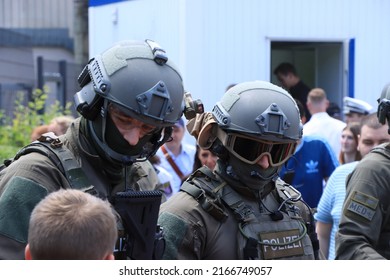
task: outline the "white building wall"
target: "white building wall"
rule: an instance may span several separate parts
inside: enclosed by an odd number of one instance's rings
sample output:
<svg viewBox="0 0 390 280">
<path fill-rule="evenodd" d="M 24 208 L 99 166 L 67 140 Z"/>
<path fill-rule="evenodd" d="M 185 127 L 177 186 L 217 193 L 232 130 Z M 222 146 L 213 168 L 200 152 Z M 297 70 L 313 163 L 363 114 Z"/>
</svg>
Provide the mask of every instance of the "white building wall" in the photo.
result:
<svg viewBox="0 0 390 280">
<path fill-rule="evenodd" d="M 73 23 L 74 13 L 73 9 L 75 0 L 0 0 L 0 27 L 5 28 L 69 28 L 70 37 L 73 37 Z"/>
<path fill-rule="evenodd" d="M 390 79 L 388 68 L 390 61 L 390 1 L 382 0 L 325 0 L 321 1 L 305 0 L 179 0 L 140 0 L 120 2 L 101 6 L 90 7 L 89 14 L 90 53 L 91 57 L 107 48 L 116 41 L 126 39 L 155 39 L 167 51 L 168 57 L 178 65 L 182 73 L 186 88 L 197 98 L 201 98 L 208 111 L 224 92 L 228 84 L 257 79 L 270 81 L 272 73 L 270 63 L 270 44 L 272 40 L 287 41 L 328 41 L 343 42 L 355 37 L 355 97 L 365 100 L 376 107 L 376 100 L 379 96 L 382 88 Z"/>
</svg>

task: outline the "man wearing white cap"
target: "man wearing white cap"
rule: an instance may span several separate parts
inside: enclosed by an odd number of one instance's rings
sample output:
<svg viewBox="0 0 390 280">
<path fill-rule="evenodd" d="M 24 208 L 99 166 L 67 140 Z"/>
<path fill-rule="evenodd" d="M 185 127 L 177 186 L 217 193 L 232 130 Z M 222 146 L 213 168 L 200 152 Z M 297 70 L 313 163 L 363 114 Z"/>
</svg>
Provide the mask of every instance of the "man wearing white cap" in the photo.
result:
<svg viewBox="0 0 390 280">
<path fill-rule="evenodd" d="M 363 116 L 367 115 L 372 112 L 373 107 L 365 101 L 350 97 L 344 97 L 344 102 L 343 111 L 345 118 L 345 122 L 347 123 L 355 121 L 360 122 Z"/>
</svg>

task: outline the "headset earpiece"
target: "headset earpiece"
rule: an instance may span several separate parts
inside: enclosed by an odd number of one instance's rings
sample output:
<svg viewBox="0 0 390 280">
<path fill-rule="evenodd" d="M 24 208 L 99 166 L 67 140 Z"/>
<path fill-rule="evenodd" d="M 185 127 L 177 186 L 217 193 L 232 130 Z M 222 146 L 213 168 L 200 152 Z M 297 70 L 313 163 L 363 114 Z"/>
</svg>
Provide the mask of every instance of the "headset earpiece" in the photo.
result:
<svg viewBox="0 0 390 280">
<path fill-rule="evenodd" d="M 89 83 L 91 84 L 85 86 L 78 92 L 74 95 L 74 98 L 76 109 L 79 113 L 87 119 L 90 120 L 94 120 L 99 112 L 101 107 L 103 103 L 103 98 L 97 94 L 95 92 L 93 88 L 92 83 Z"/>
<path fill-rule="evenodd" d="M 78 82 L 81 88 L 81 90 L 74 95 L 75 106 L 77 111 L 88 120 L 94 120 L 99 112 L 103 103 L 103 97 L 107 96 L 111 89 L 111 85 L 107 74 L 102 66 L 101 57 L 97 56 L 96 58 L 92 58 L 84 68 L 81 72 L 78 77 Z"/>
</svg>

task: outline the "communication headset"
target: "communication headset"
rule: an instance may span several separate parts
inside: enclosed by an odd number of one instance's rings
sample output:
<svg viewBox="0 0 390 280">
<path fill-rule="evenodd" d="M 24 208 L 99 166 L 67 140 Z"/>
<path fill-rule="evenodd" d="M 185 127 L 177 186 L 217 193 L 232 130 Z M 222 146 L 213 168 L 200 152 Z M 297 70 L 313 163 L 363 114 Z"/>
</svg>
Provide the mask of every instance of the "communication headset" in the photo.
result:
<svg viewBox="0 0 390 280">
<path fill-rule="evenodd" d="M 279 221 L 284 219 L 283 215 L 282 210 L 285 206 L 286 203 L 294 203 L 301 200 L 301 193 L 292 186 L 285 183 L 285 187 L 287 187 L 295 193 L 294 197 L 290 195 L 289 192 L 282 190 L 283 192 L 287 197 L 287 199 L 284 199 L 276 210 L 274 211 L 269 210 L 265 205 L 261 199 L 260 201 L 261 205 L 269 212 L 270 219 L 274 221 Z"/>
<path fill-rule="evenodd" d="M 385 124 L 387 120 L 388 125 L 390 122 L 390 84 L 387 84 L 382 91 L 381 97 L 377 100 L 378 104 L 377 116 L 379 121 L 381 124 Z M 388 133 L 390 134 L 390 129 L 389 127 Z"/>
<path fill-rule="evenodd" d="M 111 84 L 105 72 L 104 67 L 100 67 L 99 64 L 101 64 L 101 60 L 100 55 L 96 57 L 91 59 L 85 67 L 84 67 L 77 80 L 79 84 L 82 89 L 74 95 L 74 99 L 77 111 L 88 120 L 93 120 L 98 113 L 103 102 L 103 97 L 101 96 L 106 96 L 111 88 Z"/>
</svg>

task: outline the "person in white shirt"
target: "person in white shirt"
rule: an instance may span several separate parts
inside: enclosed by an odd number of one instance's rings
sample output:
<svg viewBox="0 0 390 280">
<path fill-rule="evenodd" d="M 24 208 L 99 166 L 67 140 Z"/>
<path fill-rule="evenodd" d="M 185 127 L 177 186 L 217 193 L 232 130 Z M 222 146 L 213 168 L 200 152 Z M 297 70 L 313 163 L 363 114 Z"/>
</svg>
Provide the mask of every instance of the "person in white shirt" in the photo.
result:
<svg viewBox="0 0 390 280">
<path fill-rule="evenodd" d="M 342 131 L 346 125 L 346 123 L 340 120 L 330 117 L 326 111 L 328 107 L 329 103 L 326 93 L 323 89 L 319 88 L 314 88 L 309 92 L 307 100 L 307 107 L 311 114 L 311 118 L 303 127 L 303 136 L 312 135 L 317 135 L 321 136 L 326 139 L 337 156 L 340 152 L 341 146 L 340 142 Z"/>
<path fill-rule="evenodd" d="M 191 174 L 193 170 L 194 159 L 196 151 L 195 145 L 188 144 L 183 141 L 183 138 L 187 130 L 185 129 L 183 118 L 173 126 L 172 141 L 167 141 L 164 145 L 160 147 L 156 154 L 160 159 L 160 163 L 159 165 L 169 172 L 173 178 L 172 184 L 171 186 L 172 190 L 171 194 L 166 193 L 167 199 L 172 195 L 179 191 L 183 180 L 185 180 L 187 176 Z"/>
</svg>

